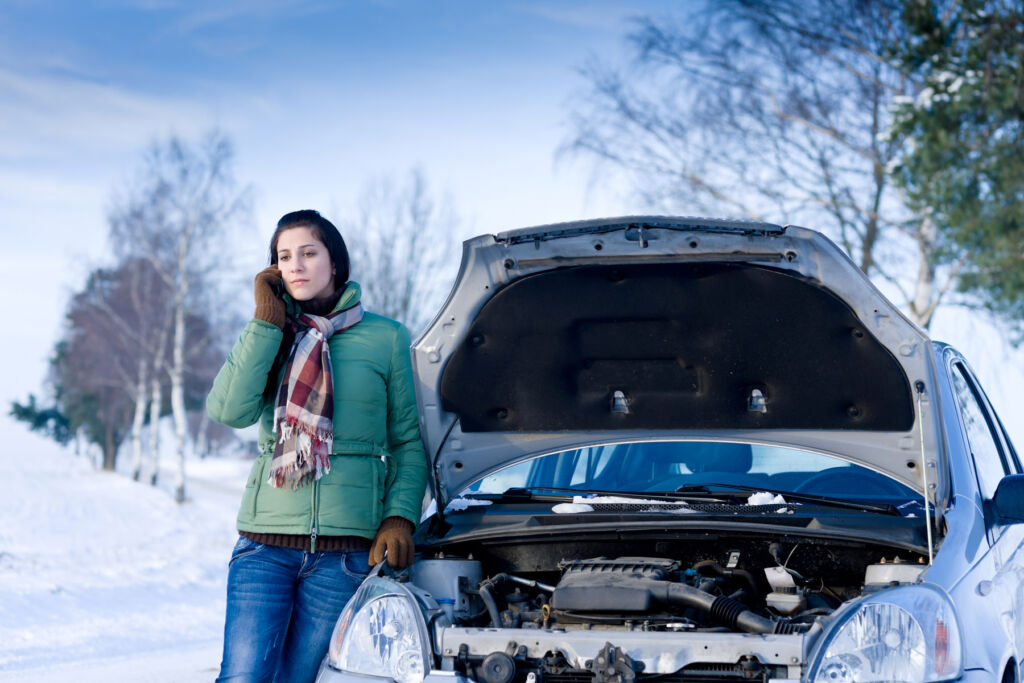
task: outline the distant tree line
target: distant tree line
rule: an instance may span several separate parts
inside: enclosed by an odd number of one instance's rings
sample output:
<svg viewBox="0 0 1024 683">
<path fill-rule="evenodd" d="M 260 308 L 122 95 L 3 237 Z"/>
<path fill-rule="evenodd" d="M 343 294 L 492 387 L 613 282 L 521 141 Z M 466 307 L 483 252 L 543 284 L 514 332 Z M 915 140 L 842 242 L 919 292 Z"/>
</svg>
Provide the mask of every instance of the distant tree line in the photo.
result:
<svg viewBox="0 0 1024 683">
<path fill-rule="evenodd" d="M 159 468 L 159 420 L 167 414 L 173 416 L 176 459 L 175 498 L 185 500 L 185 453 L 190 432 L 196 453 L 207 453 L 212 435 L 203 417 L 191 418 L 198 428 L 189 430 L 190 416 L 205 416 L 203 405 L 210 381 L 225 356 L 227 312 L 217 297 L 223 289 L 216 270 L 229 262 L 224 256 L 230 228 L 249 210 L 249 190 L 237 187 L 232 175 L 233 149 L 221 132 L 212 132 L 193 145 L 176 137 L 151 145 L 131 183 L 113 201 L 108 217 L 108 241 L 117 263 L 92 271 L 83 289 L 72 297 L 65 315 L 65 330 L 52 355 L 49 376 L 54 404 L 42 409 L 31 394 L 26 404 L 14 403 L 10 414 L 64 444 L 76 436 L 100 447 L 103 469 L 113 470 L 123 442 L 131 441 L 131 475 L 138 481 L 147 462 L 150 482 L 156 484 Z M 148 436 L 144 443 L 143 427 L 149 425 Z"/>
<path fill-rule="evenodd" d="M 92 270 L 83 288 L 71 298 L 65 316 L 64 332 L 52 352 L 48 381 L 51 402 L 44 406 L 35 395 L 11 405 L 11 416 L 64 445 L 80 439 L 100 448 L 103 469 L 114 470 L 123 445 L 130 446 L 130 475 L 156 485 L 159 476 L 160 420 L 170 415 L 174 430 L 175 498 L 185 501 L 185 456 L 187 449 L 201 457 L 234 441 L 234 430 L 209 422 L 205 410 L 206 393 L 250 310 L 251 293 L 232 286 L 225 276 L 235 274 L 232 240 L 235 229 L 248 218 L 252 191 L 233 180 L 233 149 L 225 134 L 214 131 L 193 144 L 176 137 L 151 145 L 131 183 L 113 199 L 108 215 L 108 240 L 116 263 Z M 432 200 L 423 172 L 414 168 L 402 182 L 381 176 L 364 187 L 357 218 L 337 220 L 350 248 L 353 278 L 363 285 L 364 300 L 370 309 L 405 322 L 415 334 L 425 326 L 447 292 L 458 266 L 455 234 L 459 221 L 449 202 Z M 256 239 L 269 240 L 270 225 Z"/>
</svg>

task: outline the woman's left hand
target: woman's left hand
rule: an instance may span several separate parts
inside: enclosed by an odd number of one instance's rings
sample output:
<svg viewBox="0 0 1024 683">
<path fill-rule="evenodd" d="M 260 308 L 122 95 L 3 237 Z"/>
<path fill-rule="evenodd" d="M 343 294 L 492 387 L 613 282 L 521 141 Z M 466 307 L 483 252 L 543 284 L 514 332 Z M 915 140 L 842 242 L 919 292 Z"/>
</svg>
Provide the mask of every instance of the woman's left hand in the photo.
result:
<svg viewBox="0 0 1024 683">
<path fill-rule="evenodd" d="M 369 563 L 371 567 L 383 561 L 386 550 L 388 565 L 393 568 L 403 568 L 408 566 L 412 563 L 414 554 L 414 544 L 412 539 L 413 523 L 401 517 L 389 517 L 382 522 L 379 528 L 369 551 Z"/>
</svg>

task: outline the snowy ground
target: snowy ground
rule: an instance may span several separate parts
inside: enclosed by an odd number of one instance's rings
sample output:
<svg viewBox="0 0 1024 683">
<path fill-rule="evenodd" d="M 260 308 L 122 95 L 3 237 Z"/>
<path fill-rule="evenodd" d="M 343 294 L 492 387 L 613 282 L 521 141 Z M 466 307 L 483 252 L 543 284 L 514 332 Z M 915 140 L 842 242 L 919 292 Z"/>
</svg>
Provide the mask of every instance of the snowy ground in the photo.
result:
<svg viewBox="0 0 1024 683">
<path fill-rule="evenodd" d="M 227 558 L 235 540 L 234 519 L 249 463 L 242 458 L 213 458 L 188 462 L 188 502 L 178 506 L 168 491 L 131 481 L 127 476 L 94 470 L 87 459 L 3 421 L 4 447 L 0 462 L 0 681 L 122 681 L 170 682 L 213 681 L 219 666 Z M 163 479 L 169 489 L 173 478 L 169 470 Z"/>
</svg>

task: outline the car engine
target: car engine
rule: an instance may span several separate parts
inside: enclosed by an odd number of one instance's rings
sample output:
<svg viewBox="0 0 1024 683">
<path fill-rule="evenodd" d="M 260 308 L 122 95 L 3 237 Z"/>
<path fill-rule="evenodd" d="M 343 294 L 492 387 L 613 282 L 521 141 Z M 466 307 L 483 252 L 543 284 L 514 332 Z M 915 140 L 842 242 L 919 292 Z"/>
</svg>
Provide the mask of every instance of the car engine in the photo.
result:
<svg viewBox="0 0 1024 683">
<path fill-rule="evenodd" d="M 435 650 L 443 668 L 484 683 L 625 683 L 657 677 L 660 682 L 799 679 L 809 644 L 835 609 L 848 599 L 882 588 L 916 581 L 926 567 L 913 558 L 865 558 L 865 548 L 820 548 L 761 543 L 761 553 L 732 550 L 721 560 L 707 558 L 689 562 L 667 557 L 633 556 L 562 559 L 545 571 L 518 572 L 504 559 L 479 548 L 482 560 L 440 554 L 413 564 L 408 582 L 439 605 L 432 622 Z M 818 569 L 813 575 L 794 568 L 797 559 Z M 531 553 L 534 570 L 544 561 Z M 514 571 L 487 571 L 502 564 Z M 551 557 L 552 548 L 541 548 L 540 555 Z M 744 560 L 748 558 L 761 566 L 750 567 Z"/>
</svg>

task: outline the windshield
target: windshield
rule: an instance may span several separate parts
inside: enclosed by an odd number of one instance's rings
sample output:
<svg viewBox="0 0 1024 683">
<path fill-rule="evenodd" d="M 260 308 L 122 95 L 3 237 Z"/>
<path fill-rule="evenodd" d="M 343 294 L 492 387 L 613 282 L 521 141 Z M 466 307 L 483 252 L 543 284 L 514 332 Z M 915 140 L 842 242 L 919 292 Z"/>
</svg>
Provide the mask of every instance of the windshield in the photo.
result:
<svg viewBox="0 0 1024 683">
<path fill-rule="evenodd" d="M 813 452 L 783 447 L 726 442 L 692 441 L 649 441 L 590 446 L 552 453 L 521 462 L 488 475 L 470 485 L 465 492 L 482 493 L 501 493 L 511 488 L 535 489 L 549 487 L 585 491 L 632 492 L 662 492 L 714 484 L 761 488 L 771 491 L 784 491 L 841 499 L 875 501 L 898 505 L 920 498 L 913 490 L 882 474 L 835 457 Z"/>
</svg>

